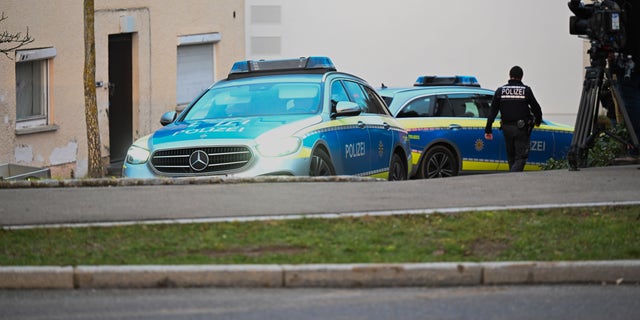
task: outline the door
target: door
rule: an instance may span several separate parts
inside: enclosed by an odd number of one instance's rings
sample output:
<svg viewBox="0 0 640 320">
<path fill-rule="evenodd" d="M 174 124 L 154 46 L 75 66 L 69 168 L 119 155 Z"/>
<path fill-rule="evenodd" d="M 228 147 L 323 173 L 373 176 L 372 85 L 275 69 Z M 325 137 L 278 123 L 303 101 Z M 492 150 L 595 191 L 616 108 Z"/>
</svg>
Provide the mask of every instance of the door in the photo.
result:
<svg viewBox="0 0 640 320">
<path fill-rule="evenodd" d="M 366 175 L 370 170 L 370 165 L 368 147 L 370 144 L 369 132 L 363 116 L 346 116 L 344 117 L 339 117 L 333 121 L 332 125 L 341 128 L 339 136 L 339 159 L 334 160 L 337 163 L 342 163 L 343 172 L 337 174 L 356 175 Z M 332 100 L 336 102 L 343 101 L 353 101 L 354 94 L 352 92 L 346 93 L 351 82 L 347 81 L 333 81 L 331 88 L 331 94 Z"/>
<path fill-rule="evenodd" d="M 493 171 L 498 170 L 498 161 L 502 159 L 504 152 L 504 138 L 501 131 L 494 126 L 493 134 L 494 138 L 492 141 L 484 139 L 484 130 L 486 123 L 486 117 L 489 111 L 492 97 L 488 95 L 466 94 L 451 94 L 446 97 L 441 97 L 438 102 L 439 108 L 438 115 L 448 120 L 445 127 L 447 139 L 455 144 L 460 152 L 462 159 L 462 170 L 479 171 Z"/>
<path fill-rule="evenodd" d="M 367 113 L 362 115 L 368 119 L 364 121 L 368 124 L 369 132 L 370 142 L 368 151 L 372 169 L 372 174 L 377 174 L 389 172 L 391 155 L 394 147 L 393 133 L 390 122 L 393 120 L 387 112 L 384 106 L 384 102 L 380 99 L 373 89 L 369 87 L 362 86 L 364 94 L 366 95 Z"/>
<path fill-rule="evenodd" d="M 115 163 L 122 162 L 126 155 L 127 150 L 132 142 L 132 66 L 132 39 L 131 34 L 118 34 L 109 36 L 109 107 L 108 111 L 110 162 Z"/>
</svg>

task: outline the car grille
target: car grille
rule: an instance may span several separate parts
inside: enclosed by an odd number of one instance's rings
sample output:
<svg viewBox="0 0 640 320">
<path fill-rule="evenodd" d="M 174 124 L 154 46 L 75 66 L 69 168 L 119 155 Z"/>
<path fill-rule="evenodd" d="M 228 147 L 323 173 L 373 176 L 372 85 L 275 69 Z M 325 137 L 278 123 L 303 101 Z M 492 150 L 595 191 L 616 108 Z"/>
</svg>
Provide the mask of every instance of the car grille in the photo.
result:
<svg viewBox="0 0 640 320">
<path fill-rule="evenodd" d="M 210 174 L 223 173 L 239 169 L 248 164 L 251 159 L 252 155 L 249 149 L 244 146 L 225 146 L 223 147 L 199 147 L 178 149 L 160 150 L 153 153 L 151 162 L 153 167 L 159 172 L 169 174 L 199 174 L 206 173 Z M 208 165 L 202 170 L 196 166 L 196 170 L 190 163 L 191 155 L 198 151 L 202 151 L 208 155 Z"/>
</svg>

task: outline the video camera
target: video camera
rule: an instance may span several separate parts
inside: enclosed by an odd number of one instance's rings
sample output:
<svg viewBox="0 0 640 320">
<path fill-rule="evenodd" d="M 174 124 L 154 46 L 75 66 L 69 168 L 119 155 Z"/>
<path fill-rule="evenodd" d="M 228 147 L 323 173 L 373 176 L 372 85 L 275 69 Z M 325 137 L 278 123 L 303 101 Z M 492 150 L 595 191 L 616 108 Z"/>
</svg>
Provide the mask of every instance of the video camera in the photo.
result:
<svg viewBox="0 0 640 320">
<path fill-rule="evenodd" d="M 640 121 L 636 115 L 630 114 L 628 106 L 632 109 L 637 108 L 636 100 L 629 97 L 629 93 L 626 87 L 620 85 L 620 81 L 630 81 L 635 67 L 632 55 L 629 54 L 630 48 L 626 48 L 627 42 L 638 41 L 633 34 L 635 29 L 626 29 L 629 25 L 627 19 L 628 13 L 632 19 L 634 13 L 624 11 L 630 6 L 621 7 L 620 3 L 628 3 L 622 0 L 595 0 L 591 3 L 586 5 L 579 0 L 571 0 L 568 5 L 574 16 L 570 16 L 569 34 L 589 39 L 591 47 L 587 52 L 590 56 L 590 66 L 586 67 L 585 78 L 571 145 L 567 157 L 571 170 L 576 170 L 580 166 L 585 166 L 589 148 L 593 147 L 595 138 L 603 133 L 610 136 L 623 143 L 629 148 L 640 149 L 639 139 L 633 126 Z M 600 101 L 614 101 L 609 106 L 615 107 L 616 120 L 620 119 L 619 112 L 631 139 L 624 139 L 596 124 L 599 113 L 598 108 Z M 621 87 L 625 90 L 627 97 L 621 95 Z M 633 91 L 630 96 L 638 96 L 639 91 Z M 627 31 L 631 37 L 627 39 Z"/>
<path fill-rule="evenodd" d="M 572 0 L 568 3 L 569 9 L 576 15 L 570 17 L 570 34 L 575 35 L 588 37 L 591 41 L 596 43 L 596 47 L 611 52 L 620 52 L 625 46 L 626 39 L 624 27 L 626 19 L 625 13 L 615 1 L 610 0 L 596 1 L 592 4 L 585 5 L 579 0 Z"/>
</svg>

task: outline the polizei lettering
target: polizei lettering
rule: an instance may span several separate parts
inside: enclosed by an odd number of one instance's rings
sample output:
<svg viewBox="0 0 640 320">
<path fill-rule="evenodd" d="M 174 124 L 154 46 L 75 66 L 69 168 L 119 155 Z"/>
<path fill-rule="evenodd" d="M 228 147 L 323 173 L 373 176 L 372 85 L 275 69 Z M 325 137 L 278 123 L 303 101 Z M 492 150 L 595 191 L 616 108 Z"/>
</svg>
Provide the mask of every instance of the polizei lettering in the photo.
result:
<svg viewBox="0 0 640 320">
<path fill-rule="evenodd" d="M 358 143 L 350 144 L 346 144 L 345 147 L 345 158 L 350 158 L 361 157 L 365 156 L 366 152 L 366 147 L 365 142 L 356 142 Z"/>
<path fill-rule="evenodd" d="M 546 142 L 544 141 L 531 141 L 530 144 L 530 150 L 533 151 L 545 151 L 546 149 Z"/>
<path fill-rule="evenodd" d="M 225 120 L 211 125 L 206 127 L 198 128 L 199 124 L 197 122 L 189 125 L 186 129 L 180 130 L 173 133 L 172 136 L 176 136 L 180 134 L 184 134 L 191 135 L 195 134 L 212 133 L 235 132 L 244 132 L 245 126 L 251 121 L 247 120 L 242 121 L 232 120 Z"/>
<path fill-rule="evenodd" d="M 525 87 L 517 86 L 503 86 L 501 90 L 501 98 L 512 99 L 524 99 L 525 97 Z"/>
</svg>

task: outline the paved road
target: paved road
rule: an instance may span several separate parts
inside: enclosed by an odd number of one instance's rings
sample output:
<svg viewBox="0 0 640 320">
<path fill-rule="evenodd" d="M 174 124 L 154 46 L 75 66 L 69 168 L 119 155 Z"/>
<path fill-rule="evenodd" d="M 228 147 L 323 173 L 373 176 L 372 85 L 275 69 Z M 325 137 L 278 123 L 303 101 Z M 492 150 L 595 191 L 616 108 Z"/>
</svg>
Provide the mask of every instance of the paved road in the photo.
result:
<svg viewBox="0 0 640 320">
<path fill-rule="evenodd" d="M 571 286 L 517 286 L 426 288 L 332 289 L 169 289 L 131 290 L 68 290 L 0 291 L 0 319 L 24 320 L 49 319 L 225 319 L 247 320 L 252 319 L 400 319 L 578 319 L 586 320 L 605 319 L 640 319 L 640 286 L 605 286 L 599 285 Z"/>
<path fill-rule="evenodd" d="M 351 183 L 324 180 L 300 179 L 287 183 L 267 179 L 257 183 L 229 179 L 214 183 L 173 185 L 162 182 L 138 186 L 17 188 L 8 183 L 0 184 L 0 226 L 40 224 L 106 222 L 138 220 L 249 217 L 274 215 L 369 213 L 415 211 L 452 208 L 468 208 L 514 206 L 547 206 L 582 203 L 640 203 L 640 165 L 626 165 L 599 168 L 588 168 L 577 171 L 561 170 L 464 176 L 442 179 L 393 182 L 364 180 Z M 103 184 L 114 185 L 113 179 Z M 127 184 L 120 180 L 119 186 Z"/>
</svg>

